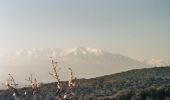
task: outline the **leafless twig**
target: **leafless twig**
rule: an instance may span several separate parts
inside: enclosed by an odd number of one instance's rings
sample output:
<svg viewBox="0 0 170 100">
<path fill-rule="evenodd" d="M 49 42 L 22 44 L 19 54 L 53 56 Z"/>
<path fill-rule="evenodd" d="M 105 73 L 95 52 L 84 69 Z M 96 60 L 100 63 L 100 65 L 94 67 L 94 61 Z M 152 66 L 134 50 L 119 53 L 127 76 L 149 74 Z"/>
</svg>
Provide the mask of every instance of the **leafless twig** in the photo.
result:
<svg viewBox="0 0 170 100">
<path fill-rule="evenodd" d="M 53 73 L 49 73 L 50 75 L 56 79 L 57 89 L 56 93 L 57 95 L 56 99 L 59 100 L 61 100 L 61 82 L 59 78 L 59 74 L 58 74 L 60 70 L 60 68 L 58 68 L 58 62 L 54 61 L 52 57 L 51 56 L 51 60 Z"/>
<path fill-rule="evenodd" d="M 32 77 L 32 73 L 28 79 L 24 79 L 30 82 L 32 88 L 33 96 L 33 100 L 37 100 L 37 95 L 39 94 L 37 94 L 40 86 L 38 85 L 41 85 L 37 82 L 36 77 L 34 80 Z"/>
<path fill-rule="evenodd" d="M 16 100 L 22 100 L 22 97 L 19 93 L 17 89 L 17 87 L 18 83 L 17 85 L 12 75 L 11 74 L 7 74 L 9 75 L 9 77 L 6 82 L 6 85 L 9 90 L 12 91 L 13 95 L 14 96 Z"/>
<path fill-rule="evenodd" d="M 70 72 L 70 79 L 68 84 L 69 88 L 69 90 L 65 93 L 64 98 L 64 99 L 69 100 L 74 98 L 75 96 L 74 88 L 76 87 L 76 80 L 77 80 L 75 76 L 74 78 L 73 72 L 71 68 L 68 68 Z"/>
</svg>

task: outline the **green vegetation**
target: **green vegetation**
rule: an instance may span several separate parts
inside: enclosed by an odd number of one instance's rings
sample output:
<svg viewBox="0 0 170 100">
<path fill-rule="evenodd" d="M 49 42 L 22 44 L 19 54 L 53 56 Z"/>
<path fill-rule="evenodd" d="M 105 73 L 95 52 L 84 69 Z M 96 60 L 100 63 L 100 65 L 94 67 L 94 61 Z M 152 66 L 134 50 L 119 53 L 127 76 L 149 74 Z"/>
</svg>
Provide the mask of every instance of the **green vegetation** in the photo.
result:
<svg viewBox="0 0 170 100">
<path fill-rule="evenodd" d="M 76 93 L 76 97 L 73 99 L 78 100 L 170 100 L 170 68 L 169 66 L 167 67 L 157 67 L 153 68 L 137 69 L 111 75 L 108 75 L 100 77 L 89 79 L 79 79 L 77 80 L 77 84 L 78 84 L 73 91 Z M 55 100 L 56 94 L 56 82 L 53 83 L 43 84 L 39 89 L 38 93 L 40 98 L 40 100 Z M 6 90 L 1 90 L 0 93 L 0 100 L 15 100 L 10 92 L 11 91 Z M 28 93 L 24 99 L 25 100 L 32 100 L 30 99 L 32 95 L 31 88 L 23 88 L 18 90 L 19 92 L 26 91 Z M 62 82 L 63 88 L 60 95 L 64 96 L 64 92 L 65 94 L 69 88 L 67 80 Z"/>
</svg>

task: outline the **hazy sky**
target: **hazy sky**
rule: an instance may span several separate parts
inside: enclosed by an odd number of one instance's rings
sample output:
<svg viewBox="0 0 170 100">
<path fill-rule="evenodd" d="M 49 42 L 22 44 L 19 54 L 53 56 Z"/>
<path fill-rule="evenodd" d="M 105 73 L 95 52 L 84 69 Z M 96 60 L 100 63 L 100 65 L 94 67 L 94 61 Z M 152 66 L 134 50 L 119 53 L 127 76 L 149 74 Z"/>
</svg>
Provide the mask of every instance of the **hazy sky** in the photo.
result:
<svg viewBox="0 0 170 100">
<path fill-rule="evenodd" d="M 0 54 L 2 54 L 6 51 L 23 48 L 51 48 L 55 47 L 57 48 L 82 47 L 93 47 L 103 49 L 110 52 L 123 54 L 136 59 L 147 59 L 156 57 L 162 59 L 170 59 L 170 0 L 0 0 Z"/>
</svg>

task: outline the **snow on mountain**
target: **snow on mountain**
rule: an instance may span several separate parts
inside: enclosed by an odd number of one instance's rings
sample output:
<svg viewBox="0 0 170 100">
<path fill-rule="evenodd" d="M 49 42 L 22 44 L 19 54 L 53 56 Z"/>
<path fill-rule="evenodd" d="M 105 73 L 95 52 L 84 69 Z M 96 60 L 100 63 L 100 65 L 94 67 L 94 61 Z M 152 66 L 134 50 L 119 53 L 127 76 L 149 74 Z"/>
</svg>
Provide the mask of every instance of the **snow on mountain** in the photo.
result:
<svg viewBox="0 0 170 100">
<path fill-rule="evenodd" d="M 79 48 L 73 48 L 65 49 L 61 52 L 59 56 L 66 56 L 71 54 L 76 55 L 81 54 L 85 55 L 92 54 L 97 55 L 101 55 L 103 51 L 99 49 L 91 48 L 85 48 L 81 47 Z"/>
<path fill-rule="evenodd" d="M 41 49 L 24 49 L 9 53 L 2 57 L 0 57 L 0 61 L 1 61 L 0 65 L 3 70 L 3 76 L 7 75 L 9 73 L 15 74 L 16 76 L 19 80 L 23 80 L 27 77 L 28 77 L 30 73 L 35 74 L 36 77 L 40 80 L 47 82 L 54 80 L 47 74 L 51 71 L 51 66 L 49 58 L 52 57 L 59 62 L 59 65 L 62 69 L 60 73 L 61 74 L 61 78 L 65 80 L 66 79 L 68 78 L 68 67 L 71 67 L 75 73 L 78 78 L 88 78 L 95 77 L 108 74 L 112 74 L 117 72 L 126 71 L 126 70 L 139 68 L 148 67 L 148 65 L 146 64 L 130 58 L 119 54 L 113 54 L 99 49 L 91 48 L 85 48 L 81 47 L 79 48 L 59 49 L 55 48 Z"/>
<path fill-rule="evenodd" d="M 148 60 L 142 61 L 147 64 L 155 67 L 155 66 L 159 67 L 160 66 L 170 66 L 170 60 L 164 60 L 156 58 L 153 58 Z"/>
</svg>

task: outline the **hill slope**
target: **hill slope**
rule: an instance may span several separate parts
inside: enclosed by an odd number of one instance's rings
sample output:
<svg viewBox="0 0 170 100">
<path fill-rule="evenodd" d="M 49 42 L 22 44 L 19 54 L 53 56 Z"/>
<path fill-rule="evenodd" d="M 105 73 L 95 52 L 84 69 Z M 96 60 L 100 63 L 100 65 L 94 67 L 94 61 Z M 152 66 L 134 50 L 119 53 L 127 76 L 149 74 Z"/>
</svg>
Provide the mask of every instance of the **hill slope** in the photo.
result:
<svg viewBox="0 0 170 100">
<path fill-rule="evenodd" d="M 170 68 L 169 66 L 167 67 L 158 67 L 152 68 L 138 69 L 132 70 L 125 72 L 109 75 L 104 76 L 95 78 L 87 79 L 79 79 L 77 88 L 75 90 L 77 95 L 77 99 L 82 100 L 86 100 L 93 99 L 91 100 L 100 99 L 104 99 L 109 100 L 107 99 L 116 100 L 169 100 L 170 96 Z M 55 100 L 55 83 L 48 83 L 50 84 L 45 84 L 40 88 L 39 95 L 41 95 L 44 99 L 42 100 Z M 5 100 L 8 100 L 13 97 L 10 97 L 11 94 L 8 94 L 8 91 L 1 91 L 0 94 L 0 100 L 4 100 L 5 97 L 7 98 Z M 66 82 L 63 82 L 64 86 L 63 92 L 67 89 Z M 28 98 L 25 100 L 30 100 L 31 97 L 27 96 L 26 98 Z M 27 91 L 31 91 L 28 87 Z"/>
</svg>

